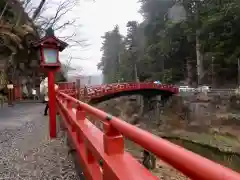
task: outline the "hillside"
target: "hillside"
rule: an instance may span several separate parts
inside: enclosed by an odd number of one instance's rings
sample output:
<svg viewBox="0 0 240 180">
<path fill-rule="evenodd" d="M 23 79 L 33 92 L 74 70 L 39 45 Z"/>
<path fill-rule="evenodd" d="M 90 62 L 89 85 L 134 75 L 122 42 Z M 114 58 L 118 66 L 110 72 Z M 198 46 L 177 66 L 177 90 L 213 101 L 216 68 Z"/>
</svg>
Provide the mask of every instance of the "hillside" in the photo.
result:
<svg viewBox="0 0 240 180">
<path fill-rule="evenodd" d="M 31 20 L 25 12 L 20 1 L 15 0 L 10 3 L 6 0 L 0 2 L 0 11 L 3 16 L 0 22 L 0 42 L 1 50 L 0 54 L 1 58 L 0 61 L 0 65 L 1 73 L 7 76 L 3 76 L 17 84 L 23 81 L 35 82 L 40 75 L 39 66 L 39 61 L 37 55 L 35 51 L 31 49 L 31 42 L 36 41 L 39 37 L 38 33 L 36 30 L 36 28 Z M 9 4 L 5 3 L 8 2 Z"/>
<path fill-rule="evenodd" d="M 30 93 L 31 92 L 30 88 L 34 88 L 40 84 L 40 79 L 46 75 L 40 68 L 39 64 L 40 60 L 38 54 L 36 50 L 32 48 L 32 43 L 40 39 L 40 36 L 44 35 L 43 33 L 44 29 L 40 25 L 35 23 L 29 16 L 25 11 L 24 7 L 26 6 L 23 1 L 15 0 L 7 1 L 9 0 L 2 0 L 0 3 L 0 13 L 2 16 L 0 19 L 0 79 L 0 88 L 4 87 L 8 81 L 12 81 L 15 85 L 26 85 Z M 61 72 L 56 73 L 56 81 L 65 81 L 64 73 Z M 41 6 L 41 3 L 33 9 L 37 10 Z M 66 65 L 63 64 L 63 69 L 66 69 Z M 38 12 L 33 12 L 33 15 L 37 14 Z"/>
</svg>

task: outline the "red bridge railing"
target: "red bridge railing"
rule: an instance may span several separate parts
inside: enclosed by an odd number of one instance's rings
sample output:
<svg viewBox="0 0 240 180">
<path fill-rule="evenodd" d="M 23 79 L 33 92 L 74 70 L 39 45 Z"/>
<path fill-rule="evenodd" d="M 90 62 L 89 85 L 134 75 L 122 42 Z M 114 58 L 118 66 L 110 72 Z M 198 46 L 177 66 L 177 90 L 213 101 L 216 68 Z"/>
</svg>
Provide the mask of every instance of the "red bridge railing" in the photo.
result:
<svg viewBox="0 0 240 180">
<path fill-rule="evenodd" d="M 154 90 L 158 90 L 168 92 L 172 94 L 177 94 L 179 91 L 178 87 L 177 87 L 173 85 L 161 84 L 156 84 L 152 82 L 143 82 L 137 83 L 135 82 L 117 83 L 108 84 L 91 86 L 80 87 L 80 81 L 79 83 L 75 82 L 61 82 L 63 83 L 58 83 L 60 91 L 65 93 L 73 97 L 78 97 L 82 99 L 89 99 L 98 98 L 109 95 L 112 95 L 116 93 L 133 91 L 142 90 L 147 90 L 151 89 Z"/>
<path fill-rule="evenodd" d="M 60 91 L 65 93 L 71 96 L 76 98 L 77 91 L 76 82 L 61 82 L 57 84 L 59 85 L 58 86 Z"/>
<path fill-rule="evenodd" d="M 58 90 L 57 95 L 57 110 L 67 128 L 68 134 L 72 141 L 78 153 L 81 166 L 82 166 L 84 174 L 87 180 L 154 180 L 159 179 L 154 176 L 133 157 L 128 153 L 124 151 L 124 137 L 129 139 L 141 146 L 145 149 L 152 152 L 165 162 L 171 165 L 190 178 L 194 180 L 240 180 L 240 174 L 222 166 L 183 148 L 167 141 L 148 132 L 142 130 L 102 111 L 80 101 Z M 87 119 L 87 116 L 91 116 L 102 122 L 103 126 L 103 132 L 99 129 Z M 103 166 L 98 165 L 101 159 L 103 162 Z"/>
</svg>

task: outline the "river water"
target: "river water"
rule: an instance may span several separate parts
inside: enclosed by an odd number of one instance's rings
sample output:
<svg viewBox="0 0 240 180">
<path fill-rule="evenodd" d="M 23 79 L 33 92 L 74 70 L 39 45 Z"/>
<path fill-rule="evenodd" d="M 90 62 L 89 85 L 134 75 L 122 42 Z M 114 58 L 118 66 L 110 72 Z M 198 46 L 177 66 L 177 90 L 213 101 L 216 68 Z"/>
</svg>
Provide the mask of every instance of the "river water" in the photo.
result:
<svg viewBox="0 0 240 180">
<path fill-rule="evenodd" d="M 218 163 L 230 168 L 236 171 L 240 172 L 240 154 L 235 153 L 231 152 L 221 152 L 219 149 L 205 145 L 197 143 L 192 142 L 187 140 L 183 140 L 178 138 L 165 138 L 172 142 L 185 148 L 191 151 L 207 158 Z"/>
</svg>

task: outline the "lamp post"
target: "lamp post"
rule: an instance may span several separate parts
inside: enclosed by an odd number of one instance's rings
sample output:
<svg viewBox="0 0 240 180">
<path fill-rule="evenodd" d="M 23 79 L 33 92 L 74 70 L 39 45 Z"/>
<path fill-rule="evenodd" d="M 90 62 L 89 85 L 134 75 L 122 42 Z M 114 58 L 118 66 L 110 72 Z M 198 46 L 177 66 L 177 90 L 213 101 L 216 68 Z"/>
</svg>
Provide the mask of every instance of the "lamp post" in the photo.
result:
<svg viewBox="0 0 240 180">
<path fill-rule="evenodd" d="M 33 47 L 38 51 L 40 60 L 40 66 L 44 71 L 48 73 L 48 82 L 49 110 L 49 130 L 50 138 L 55 138 L 56 136 L 56 99 L 55 86 L 55 82 L 54 75 L 56 71 L 60 70 L 61 66 L 61 64 L 59 58 L 59 52 L 63 51 L 68 45 L 68 44 L 62 41 L 55 37 L 54 32 L 52 28 L 48 28 L 50 29 L 46 30 L 46 34 L 43 38 L 38 41 L 33 43 Z"/>
</svg>

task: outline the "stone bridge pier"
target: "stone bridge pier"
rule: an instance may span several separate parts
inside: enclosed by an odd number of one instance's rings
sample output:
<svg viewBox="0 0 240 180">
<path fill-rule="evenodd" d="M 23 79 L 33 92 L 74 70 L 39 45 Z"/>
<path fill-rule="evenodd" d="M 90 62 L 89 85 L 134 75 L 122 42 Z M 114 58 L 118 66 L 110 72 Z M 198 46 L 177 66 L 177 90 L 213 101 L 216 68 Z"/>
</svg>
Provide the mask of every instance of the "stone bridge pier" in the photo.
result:
<svg viewBox="0 0 240 180">
<path fill-rule="evenodd" d="M 158 94 L 145 94 L 143 95 L 142 96 L 142 113 L 144 114 L 150 111 L 155 110 L 160 110 L 160 108 L 165 106 L 169 99 L 170 99 L 171 95 L 165 94 L 160 95 Z"/>
</svg>

